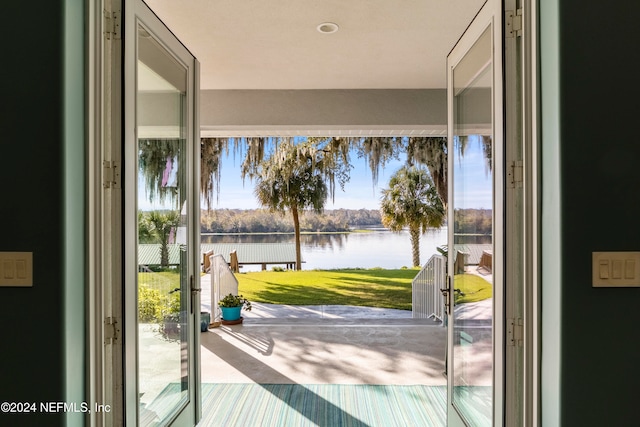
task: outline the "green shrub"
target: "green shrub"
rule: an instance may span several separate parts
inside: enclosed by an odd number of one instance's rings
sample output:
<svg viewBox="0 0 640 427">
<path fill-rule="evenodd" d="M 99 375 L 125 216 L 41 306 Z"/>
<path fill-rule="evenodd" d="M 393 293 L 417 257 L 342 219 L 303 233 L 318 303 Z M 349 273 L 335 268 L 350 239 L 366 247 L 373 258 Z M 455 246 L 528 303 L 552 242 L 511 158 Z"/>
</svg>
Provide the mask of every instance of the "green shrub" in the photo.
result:
<svg viewBox="0 0 640 427">
<path fill-rule="evenodd" d="M 149 322 L 156 323 L 162 320 L 163 314 L 163 309 L 165 305 L 165 299 L 157 289 L 153 289 L 144 285 L 140 285 L 138 291 L 138 316 L 140 322 Z"/>
<path fill-rule="evenodd" d="M 166 308 L 164 314 L 174 314 L 179 313 L 181 309 L 180 292 L 176 290 L 176 292 L 169 294 L 167 299 Z"/>
<path fill-rule="evenodd" d="M 176 292 L 169 294 L 165 294 L 144 284 L 140 284 L 138 290 L 138 317 L 140 322 L 151 323 L 161 323 L 167 315 L 178 313 L 180 312 L 180 292 Z"/>
</svg>

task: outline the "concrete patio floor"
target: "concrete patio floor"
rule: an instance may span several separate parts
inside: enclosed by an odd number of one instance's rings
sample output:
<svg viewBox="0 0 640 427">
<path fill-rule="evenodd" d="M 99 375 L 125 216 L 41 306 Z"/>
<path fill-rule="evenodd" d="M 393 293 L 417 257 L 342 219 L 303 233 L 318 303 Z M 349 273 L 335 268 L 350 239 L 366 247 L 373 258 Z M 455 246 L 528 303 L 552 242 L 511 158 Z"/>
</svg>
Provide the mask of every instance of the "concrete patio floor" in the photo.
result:
<svg viewBox="0 0 640 427">
<path fill-rule="evenodd" d="M 427 325 L 425 321 L 415 322 L 410 319 L 402 324 L 383 324 L 376 322 L 368 324 L 366 318 L 356 323 L 314 320 L 294 320 L 288 324 L 274 323 L 261 324 L 248 321 L 242 325 L 222 326 L 201 334 L 201 375 L 203 383 L 245 383 L 354 384 L 411 384 L 442 385 L 446 383 L 443 376 L 446 339 L 446 330 L 439 325 Z"/>
<path fill-rule="evenodd" d="M 243 311 L 243 325 L 222 325 L 201 334 L 201 377 L 203 383 L 255 383 L 341 384 L 446 385 L 444 374 L 447 329 L 431 319 L 413 319 L 411 311 L 349 306 L 288 306 L 253 303 L 253 311 Z M 202 311 L 210 311 L 210 283 L 207 275 L 202 277 Z M 474 308 L 473 317 L 485 315 L 490 304 Z M 477 358 L 484 359 L 487 355 L 479 354 Z"/>
</svg>

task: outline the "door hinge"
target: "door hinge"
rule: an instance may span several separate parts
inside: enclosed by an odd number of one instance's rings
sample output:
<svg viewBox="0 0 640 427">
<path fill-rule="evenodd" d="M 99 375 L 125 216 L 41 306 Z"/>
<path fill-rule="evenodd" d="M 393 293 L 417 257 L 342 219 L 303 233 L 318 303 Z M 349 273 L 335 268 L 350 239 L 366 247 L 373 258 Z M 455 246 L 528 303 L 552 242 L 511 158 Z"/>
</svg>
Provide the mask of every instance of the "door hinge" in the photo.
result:
<svg viewBox="0 0 640 427">
<path fill-rule="evenodd" d="M 518 188 L 522 187 L 523 183 L 523 164 L 522 160 L 517 160 L 519 161 L 514 161 L 510 162 L 508 169 L 508 180 L 509 188 Z"/>
<path fill-rule="evenodd" d="M 505 11 L 505 38 L 511 38 L 520 37 L 522 34 L 523 22 L 522 9 L 518 9 L 516 12 L 511 10 Z"/>
<path fill-rule="evenodd" d="M 104 330 L 105 344 L 113 344 L 119 339 L 120 331 L 117 326 L 117 320 L 113 317 L 106 317 L 104 323 Z"/>
<path fill-rule="evenodd" d="M 104 32 L 106 39 L 110 40 L 113 39 L 121 39 L 121 15 L 120 11 L 114 11 L 110 12 L 105 10 L 103 11 L 104 19 Z"/>
<path fill-rule="evenodd" d="M 113 161 L 103 161 L 103 188 L 120 188 L 120 167 L 119 162 Z"/>
<path fill-rule="evenodd" d="M 520 347 L 523 346 L 524 332 L 523 319 L 518 318 L 516 319 L 507 319 L 507 345 L 512 346 L 516 346 Z"/>
</svg>

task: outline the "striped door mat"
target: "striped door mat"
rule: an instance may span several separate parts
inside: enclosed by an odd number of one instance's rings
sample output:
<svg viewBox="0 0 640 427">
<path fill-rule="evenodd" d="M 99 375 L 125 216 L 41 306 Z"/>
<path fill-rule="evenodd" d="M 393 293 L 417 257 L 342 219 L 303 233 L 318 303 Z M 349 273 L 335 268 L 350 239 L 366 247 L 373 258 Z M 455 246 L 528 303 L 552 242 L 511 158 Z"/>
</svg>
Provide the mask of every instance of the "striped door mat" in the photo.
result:
<svg viewBox="0 0 640 427">
<path fill-rule="evenodd" d="M 379 426 L 390 427 L 440 427 L 446 425 L 446 386 L 347 385 L 255 384 L 202 384 L 203 397 L 202 418 L 199 426 L 250 427 L 310 426 L 331 427 L 375 427 Z"/>
</svg>

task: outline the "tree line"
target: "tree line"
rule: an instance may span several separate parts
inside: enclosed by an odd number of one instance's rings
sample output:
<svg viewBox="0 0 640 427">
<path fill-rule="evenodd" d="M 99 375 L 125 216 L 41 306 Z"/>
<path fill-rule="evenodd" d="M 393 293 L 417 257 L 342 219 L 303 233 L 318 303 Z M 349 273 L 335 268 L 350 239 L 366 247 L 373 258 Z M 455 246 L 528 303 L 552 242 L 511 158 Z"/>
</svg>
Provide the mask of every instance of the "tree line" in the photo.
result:
<svg viewBox="0 0 640 427">
<path fill-rule="evenodd" d="M 454 219 L 455 223 L 454 228 L 454 233 L 459 234 L 467 234 L 488 235 L 492 235 L 493 212 L 489 209 L 456 209 L 454 212 Z"/>
<path fill-rule="evenodd" d="M 202 210 L 201 217 L 201 233 L 290 233 L 294 231 L 292 219 L 288 216 L 270 212 L 266 209 L 219 209 L 215 210 Z M 382 226 L 381 211 L 374 209 L 336 209 L 326 210 L 321 214 L 306 211 L 301 222 L 301 229 L 305 232 L 345 232 L 360 228 Z M 138 215 L 139 237 L 139 243 L 161 243 L 169 240 L 170 230 L 177 225 L 178 219 L 175 212 L 167 211 L 158 211 L 144 212 L 140 211 Z M 490 235 L 492 231 L 492 209 L 458 209 L 454 212 L 455 224 L 455 234 L 477 234 Z"/>
<path fill-rule="evenodd" d="M 253 209 L 249 210 L 231 209 L 218 209 L 214 210 L 203 210 L 201 214 L 201 233 L 294 233 L 294 224 L 291 216 L 271 212 L 266 209 Z M 379 210 L 367 209 L 354 210 L 350 209 L 338 209 L 334 210 L 326 210 L 321 214 L 306 210 L 300 217 L 300 231 L 305 232 L 345 232 L 362 227 L 379 226 L 382 222 Z"/>
</svg>

